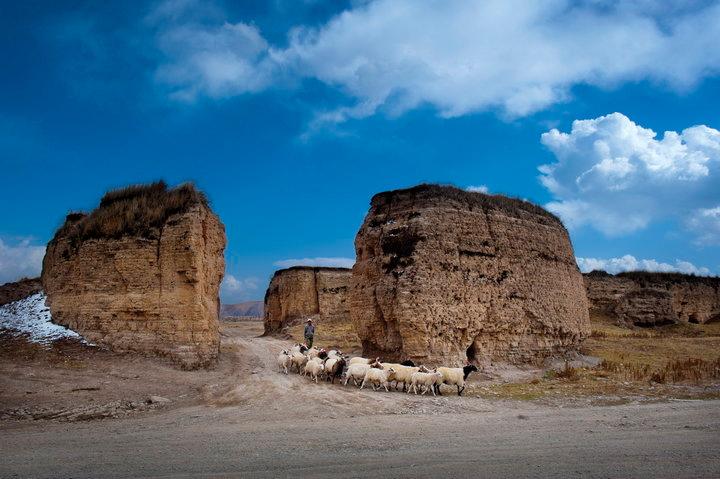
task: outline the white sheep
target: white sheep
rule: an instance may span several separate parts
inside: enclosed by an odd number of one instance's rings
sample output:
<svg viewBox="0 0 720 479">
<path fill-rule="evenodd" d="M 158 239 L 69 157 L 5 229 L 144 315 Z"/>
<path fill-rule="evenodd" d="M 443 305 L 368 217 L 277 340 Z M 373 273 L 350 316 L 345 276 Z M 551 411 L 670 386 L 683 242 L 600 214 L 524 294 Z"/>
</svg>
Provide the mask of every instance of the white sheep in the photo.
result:
<svg viewBox="0 0 720 479">
<path fill-rule="evenodd" d="M 395 370 L 395 374 L 394 378 L 395 382 L 395 389 L 397 390 L 400 383 L 404 384 L 403 385 L 403 391 L 405 391 L 406 385 L 410 386 L 411 379 L 411 375 L 416 372 L 421 371 L 427 372 L 427 369 L 423 366 L 417 367 L 394 363 L 381 363 L 383 369 L 389 368 L 391 367 Z"/>
<path fill-rule="evenodd" d="M 431 372 L 416 372 L 411 375 L 410 386 L 407 392 L 409 395 L 411 388 L 417 395 L 417 386 L 420 385 L 423 390 L 421 395 L 424 395 L 430 389 L 435 397 L 435 386 L 442 383 L 444 379 L 443 375 L 435 369 Z"/>
<path fill-rule="evenodd" d="M 342 357 L 330 356 L 325 361 L 325 372 L 326 372 L 328 381 L 331 381 L 334 385 L 334 379 L 341 377 L 341 376 L 346 364 L 346 360 Z"/>
<path fill-rule="evenodd" d="M 334 349 L 330 349 L 332 350 L 327 351 L 327 354 L 328 358 L 336 357 L 337 358 L 341 358 L 343 357 L 343 353 L 341 351 Z"/>
<path fill-rule="evenodd" d="M 325 349 L 321 349 L 314 346 L 313 346 L 306 353 L 310 359 L 311 359 L 319 357 L 323 358 L 327 357 L 327 353 Z"/>
<path fill-rule="evenodd" d="M 350 364 L 347 369 L 345 375 L 345 380 L 343 385 L 347 385 L 348 381 L 352 378 L 356 386 L 359 384 L 359 381 L 363 380 L 368 369 L 370 369 L 372 365 L 365 363 L 356 363 L 354 364 Z"/>
<path fill-rule="evenodd" d="M 288 374 L 288 368 L 291 364 L 291 356 L 287 350 L 283 350 L 279 355 L 277 359 L 278 365 L 282 373 L 283 370 L 286 375 Z"/>
<path fill-rule="evenodd" d="M 462 391 L 465 389 L 465 381 L 470 373 L 478 370 L 476 366 L 472 365 L 467 365 L 462 368 L 454 368 L 440 367 L 436 370 L 441 373 L 443 377 L 443 383 L 449 385 L 453 385 L 457 386 L 458 396 L 461 396 Z M 436 392 L 441 395 L 439 384 L 434 387 Z"/>
<path fill-rule="evenodd" d="M 372 368 L 369 368 L 364 377 L 360 389 L 364 388 L 364 383 L 368 382 L 372 383 L 373 390 L 377 390 L 381 386 L 385 387 L 386 392 L 389 392 L 388 387 L 389 383 L 393 378 L 395 374 L 395 370 L 391 367 L 387 369 Z"/>
<path fill-rule="evenodd" d="M 304 344 L 300 343 L 296 343 L 290 350 L 291 355 L 296 352 L 301 353 L 305 353 L 307 350 L 307 348 Z"/>
<path fill-rule="evenodd" d="M 323 362 L 324 361 L 318 358 L 312 358 L 308 357 L 308 359 L 301 373 L 301 375 L 305 376 L 308 372 L 309 367 L 310 363 L 313 363 L 322 364 Z"/>
<path fill-rule="evenodd" d="M 358 364 L 372 364 L 378 362 L 380 358 L 371 359 L 359 357 L 354 357 L 349 360 L 349 365 Z"/>
<path fill-rule="evenodd" d="M 298 373 L 302 372 L 301 368 L 305 366 L 309 358 L 300 352 L 295 351 L 291 353 L 291 365 L 297 368 Z"/>
<path fill-rule="evenodd" d="M 324 362 L 318 358 L 314 358 L 307 361 L 304 370 L 305 375 L 309 374 L 312 380 L 313 380 L 317 383 L 319 377 L 325 369 Z"/>
</svg>

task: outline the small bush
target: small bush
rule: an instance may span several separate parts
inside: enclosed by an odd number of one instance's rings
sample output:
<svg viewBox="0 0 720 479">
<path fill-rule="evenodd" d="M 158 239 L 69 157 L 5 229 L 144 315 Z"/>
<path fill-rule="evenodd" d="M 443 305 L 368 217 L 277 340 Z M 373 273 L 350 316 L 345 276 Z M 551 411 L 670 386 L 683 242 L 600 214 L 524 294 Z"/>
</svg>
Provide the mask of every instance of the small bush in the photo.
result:
<svg viewBox="0 0 720 479">
<path fill-rule="evenodd" d="M 577 368 L 570 366 L 569 362 L 565 361 L 565 367 L 561 370 L 556 373 L 556 377 L 570 381 L 576 381 L 580 379 L 580 376 Z"/>
</svg>

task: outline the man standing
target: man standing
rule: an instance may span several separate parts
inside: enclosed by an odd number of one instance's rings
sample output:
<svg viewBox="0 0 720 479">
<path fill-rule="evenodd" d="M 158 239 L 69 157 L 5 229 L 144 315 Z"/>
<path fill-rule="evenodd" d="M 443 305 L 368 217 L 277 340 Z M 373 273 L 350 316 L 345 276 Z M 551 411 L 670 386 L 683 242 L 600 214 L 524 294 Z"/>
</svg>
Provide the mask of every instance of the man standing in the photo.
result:
<svg viewBox="0 0 720 479">
<path fill-rule="evenodd" d="M 304 329 L 304 337 L 306 341 L 307 347 L 310 348 L 312 347 L 315 329 L 314 325 L 313 324 L 312 319 L 307 319 L 307 323 Z"/>
</svg>

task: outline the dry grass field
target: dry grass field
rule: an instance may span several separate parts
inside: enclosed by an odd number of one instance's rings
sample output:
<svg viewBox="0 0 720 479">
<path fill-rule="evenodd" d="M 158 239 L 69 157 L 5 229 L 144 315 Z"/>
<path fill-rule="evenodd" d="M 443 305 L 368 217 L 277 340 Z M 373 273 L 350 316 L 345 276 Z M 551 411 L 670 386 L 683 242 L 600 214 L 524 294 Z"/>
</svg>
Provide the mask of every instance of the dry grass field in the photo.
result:
<svg viewBox="0 0 720 479">
<path fill-rule="evenodd" d="M 652 329 L 627 329 L 616 326 L 611 319 L 595 312 L 591 316 L 592 335 L 585 343 L 582 350 L 584 355 L 600 358 L 600 364 L 595 367 L 575 367 L 568 363 L 562 370 L 538 369 L 532 379 L 521 382 L 508 378 L 479 382 L 468 387 L 466 394 L 484 398 L 526 400 L 545 402 L 570 399 L 581 403 L 606 404 L 677 399 L 720 399 L 720 322 L 706 325 L 683 324 Z M 337 348 L 354 355 L 362 353 L 359 341 L 350 324 L 338 322 L 322 322 L 317 325 L 315 346 L 329 348 Z M 302 341 L 303 325 L 288 329 L 294 341 Z"/>
</svg>

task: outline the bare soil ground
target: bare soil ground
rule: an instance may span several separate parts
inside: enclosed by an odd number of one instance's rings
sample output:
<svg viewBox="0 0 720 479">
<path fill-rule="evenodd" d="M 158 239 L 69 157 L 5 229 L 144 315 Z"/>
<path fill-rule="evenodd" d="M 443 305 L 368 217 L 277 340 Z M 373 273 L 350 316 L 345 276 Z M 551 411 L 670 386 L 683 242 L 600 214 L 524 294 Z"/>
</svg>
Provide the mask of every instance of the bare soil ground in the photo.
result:
<svg viewBox="0 0 720 479">
<path fill-rule="evenodd" d="M 113 353 L 73 342 L 58 342 L 50 349 L 6 336 L 0 337 L 0 428 L 2 432 L 0 477 L 436 477 L 451 474 L 458 477 L 537 477 L 560 476 L 587 477 L 719 477 L 720 470 L 720 400 L 682 401 L 633 387 L 579 393 L 572 378 L 550 377 L 541 369 L 498 368 L 472 377 L 467 394 L 436 397 L 380 392 L 311 381 L 296 374 L 280 374 L 275 361 L 278 352 L 292 343 L 288 340 L 260 337 L 262 322 L 223 323 L 223 346 L 216 370 L 184 372 L 163 361 Z M 553 392 L 532 397 L 515 396 L 503 391 L 521 380 L 525 392 L 532 388 Z M 687 389 L 717 389 L 712 383 L 678 385 Z"/>
</svg>

